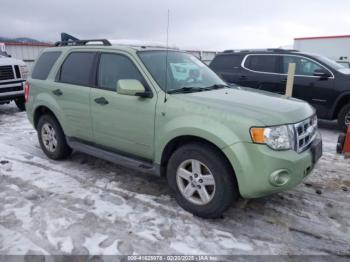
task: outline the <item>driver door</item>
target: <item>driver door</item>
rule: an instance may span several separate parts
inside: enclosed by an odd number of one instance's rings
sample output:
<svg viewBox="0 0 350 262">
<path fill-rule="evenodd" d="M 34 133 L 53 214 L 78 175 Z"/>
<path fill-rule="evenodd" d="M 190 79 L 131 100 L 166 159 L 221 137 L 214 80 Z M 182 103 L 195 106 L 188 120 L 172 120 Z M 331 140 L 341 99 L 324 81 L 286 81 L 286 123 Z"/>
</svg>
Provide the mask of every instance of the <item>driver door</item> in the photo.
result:
<svg viewBox="0 0 350 262">
<path fill-rule="evenodd" d="M 116 90 L 118 80 L 125 79 L 134 79 L 138 80 L 145 86 L 146 90 L 150 88 L 139 69 L 133 60 L 124 54 L 116 53 L 101 53 L 99 60 L 99 65 L 97 75 L 97 88 L 91 89 L 91 108 L 93 132 L 95 142 L 99 145 L 112 150 L 123 154 L 132 155 L 151 160 L 153 158 L 154 146 L 154 133 L 155 109 L 157 98 L 155 91 L 152 98 L 142 98 L 137 96 L 123 95 L 117 93 Z"/>
</svg>

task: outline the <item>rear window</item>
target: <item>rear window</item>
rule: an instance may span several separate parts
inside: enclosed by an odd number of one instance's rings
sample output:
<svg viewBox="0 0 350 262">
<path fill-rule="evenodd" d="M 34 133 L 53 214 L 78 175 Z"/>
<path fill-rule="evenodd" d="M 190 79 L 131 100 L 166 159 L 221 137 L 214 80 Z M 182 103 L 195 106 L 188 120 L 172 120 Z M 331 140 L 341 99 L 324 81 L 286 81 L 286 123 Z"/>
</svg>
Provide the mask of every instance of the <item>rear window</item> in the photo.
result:
<svg viewBox="0 0 350 262">
<path fill-rule="evenodd" d="M 278 56 L 268 55 L 249 55 L 246 60 L 244 64 L 244 66 L 248 69 L 255 71 L 264 72 L 274 73 L 278 73 Z"/>
<path fill-rule="evenodd" d="M 61 67 L 60 73 L 59 82 L 62 82 L 71 84 L 87 86 L 91 86 L 93 82 L 93 75 L 92 70 L 95 57 L 96 54 L 92 52 L 74 52 L 69 54 L 64 62 Z"/>
<path fill-rule="evenodd" d="M 241 56 L 239 55 L 217 55 L 210 65 L 211 68 L 215 70 L 223 70 L 232 69 L 241 65 Z"/>
<path fill-rule="evenodd" d="M 41 55 L 37 61 L 34 68 L 32 72 L 32 76 L 31 76 L 33 79 L 46 80 L 53 66 L 61 54 L 61 52 L 57 51 L 54 52 L 46 52 Z"/>
</svg>

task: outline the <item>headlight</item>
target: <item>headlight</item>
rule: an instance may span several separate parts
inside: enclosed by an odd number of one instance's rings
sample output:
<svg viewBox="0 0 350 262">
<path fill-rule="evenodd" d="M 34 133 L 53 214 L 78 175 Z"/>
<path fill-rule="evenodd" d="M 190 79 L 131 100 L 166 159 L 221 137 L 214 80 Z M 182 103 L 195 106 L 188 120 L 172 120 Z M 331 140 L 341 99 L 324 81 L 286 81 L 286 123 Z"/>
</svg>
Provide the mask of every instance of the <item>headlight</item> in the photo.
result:
<svg viewBox="0 0 350 262">
<path fill-rule="evenodd" d="M 21 66 L 19 66 L 21 77 L 23 79 L 27 79 L 29 74 L 29 71 L 27 66 L 25 65 Z"/>
<path fill-rule="evenodd" d="M 254 127 L 250 129 L 251 136 L 253 143 L 265 144 L 271 148 L 275 150 L 283 150 L 294 149 L 295 143 L 295 138 L 294 129 L 292 125 L 281 125 L 283 126 L 265 127 Z"/>
</svg>

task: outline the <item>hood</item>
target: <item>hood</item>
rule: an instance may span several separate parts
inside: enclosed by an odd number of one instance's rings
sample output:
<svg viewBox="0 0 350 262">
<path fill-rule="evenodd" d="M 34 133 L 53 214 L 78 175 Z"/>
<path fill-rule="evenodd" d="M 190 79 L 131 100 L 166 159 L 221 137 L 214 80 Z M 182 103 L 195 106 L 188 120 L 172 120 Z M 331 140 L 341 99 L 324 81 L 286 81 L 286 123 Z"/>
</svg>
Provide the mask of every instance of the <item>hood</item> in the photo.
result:
<svg viewBox="0 0 350 262">
<path fill-rule="evenodd" d="M 225 114 L 229 114 L 233 117 L 236 116 L 241 118 L 243 117 L 258 123 L 262 123 L 267 126 L 270 125 L 277 125 L 295 123 L 299 122 L 309 117 L 315 113 L 315 111 L 307 102 L 292 98 L 287 98 L 283 96 L 268 92 L 254 91 L 246 89 L 240 89 L 227 88 L 223 89 L 183 94 L 174 94 L 177 98 L 186 101 L 192 105 L 198 104 L 203 106 L 211 111 L 216 111 L 218 110 Z"/>
<path fill-rule="evenodd" d="M 7 57 L 1 56 L 0 59 L 0 66 L 7 65 L 25 65 L 25 63 L 21 60 L 9 57 Z"/>
</svg>

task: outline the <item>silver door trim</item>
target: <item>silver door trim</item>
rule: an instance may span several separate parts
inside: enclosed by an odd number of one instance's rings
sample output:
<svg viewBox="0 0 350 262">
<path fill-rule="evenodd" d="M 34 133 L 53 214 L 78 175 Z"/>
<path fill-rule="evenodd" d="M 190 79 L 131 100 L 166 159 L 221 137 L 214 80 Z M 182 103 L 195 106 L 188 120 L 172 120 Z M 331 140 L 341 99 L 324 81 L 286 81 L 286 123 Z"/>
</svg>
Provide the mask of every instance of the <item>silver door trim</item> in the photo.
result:
<svg viewBox="0 0 350 262">
<path fill-rule="evenodd" d="M 311 61 L 319 65 L 331 73 L 332 77 L 327 78 L 330 79 L 335 79 L 335 77 L 333 73 L 328 68 L 316 61 L 308 57 L 307 57 L 300 55 L 282 54 L 247 54 L 242 61 L 241 66 L 243 68 L 251 72 L 257 73 L 264 74 L 276 75 L 287 76 L 287 74 L 279 73 L 268 72 L 258 71 L 253 70 L 248 68 L 244 65 L 246 61 L 249 56 L 262 56 L 266 55 L 273 56 L 290 56 L 299 57 L 310 60 Z M 297 77 L 301 77 L 318 78 L 318 79 L 321 77 L 316 76 L 298 75 L 294 75 Z"/>
</svg>

